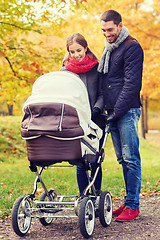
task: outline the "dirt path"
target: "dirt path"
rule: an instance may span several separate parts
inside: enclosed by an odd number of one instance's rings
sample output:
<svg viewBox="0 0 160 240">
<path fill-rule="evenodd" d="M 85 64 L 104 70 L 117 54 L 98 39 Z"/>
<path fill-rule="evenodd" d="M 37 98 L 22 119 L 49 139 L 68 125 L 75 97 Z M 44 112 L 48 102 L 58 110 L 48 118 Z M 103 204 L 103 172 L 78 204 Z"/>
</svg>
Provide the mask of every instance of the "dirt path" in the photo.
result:
<svg viewBox="0 0 160 240">
<path fill-rule="evenodd" d="M 112 239 L 113 240 L 117 239 L 124 240 L 160 240 L 160 193 L 156 193 L 158 194 L 154 196 L 141 197 L 140 200 L 141 207 L 140 210 L 140 215 L 137 219 L 130 222 L 120 223 L 116 222 L 113 218 L 111 225 L 107 228 L 102 227 L 99 222 L 99 219 L 97 218 L 95 223 L 95 227 L 93 235 L 90 239 L 99 240 L 107 239 L 108 240 Z M 72 239 L 80 240 L 84 239 L 81 234 L 79 228 L 78 223 L 78 219 L 67 219 L 61 218 L 59 219 L 55 219 L 51 225 L 47 227 L 42 226 L 37 219 L 33 219 L 30 229 L 26 236 L 22 238 L 16 235 L 12 229 L 11 224 L 11 219 L 0 221 L 0 239 L 11 240 L 27 239 L 28 240 L 51 240 L 74 240 Z M 122 202 L 116 201 L 112 203 L 114 208 L 121 205 Z"/>
</svg>

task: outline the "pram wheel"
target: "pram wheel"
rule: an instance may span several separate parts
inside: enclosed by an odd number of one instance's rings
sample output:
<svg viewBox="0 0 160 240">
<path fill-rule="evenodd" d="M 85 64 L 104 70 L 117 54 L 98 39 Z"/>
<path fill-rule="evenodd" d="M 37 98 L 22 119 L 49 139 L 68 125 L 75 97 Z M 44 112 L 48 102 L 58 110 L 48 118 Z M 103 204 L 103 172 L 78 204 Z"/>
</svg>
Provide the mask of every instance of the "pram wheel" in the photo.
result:
<svg viewBox="0 0 160 240">
<path fill-rule="evenodd" d="M 112 218 L 112 198 L 109 192 L 107 191 L 105 191 L 101 193 L 99 203 L 99 210 L 98 208 L 99 215 L 99 219 L 102 226 L 105 227 L 109 226 L 111 222 Z"/>
<path fill-rule="evenodd" d="M 54 197 L 51 192 L 50 194 L 49 192 L 49 198 L 45 192 L 44 192 L 40 195 L 39 200 L 42 201 L 49 201 L 47 202 L 51 201 L 53 202 L 57 196 L 55 192 L 54 193 Z M 53 220 L 53 218 L 51 217 L 41 217 L 43 218 L 39 218 L 39 222 L 40 221 L 42 225 L 46 226 L 51 224 Z M 46 205 L 41 205 L 41 207 L 46 207 Z"/>
<path fill-rule="evenodd" d="M 31 212 L 30 214 L 31 207 L 30 202 L 27 200 L 26 199 L 22 206 L 22 202 L 24 198 L 25 197 L 19 197 L 15 202 L 12 209 L 12 225 L 13 229 L 17 235 L 21 236 L 21 237 L 25 235 L 29 230 L 31 223 Z"/>
<path fill-rule="evenodd" d="M 82 235 L 86 238 L 92 237 L 91 236 L 92 234 L 94 229 L 95 219 L 95 212 L 93 203 L 91 199 L 87 197 L 86 197 L 83 199 L 82 200 L 80 204 L 79 217 L 79 219 L 80 231 Z"/>
</svg>

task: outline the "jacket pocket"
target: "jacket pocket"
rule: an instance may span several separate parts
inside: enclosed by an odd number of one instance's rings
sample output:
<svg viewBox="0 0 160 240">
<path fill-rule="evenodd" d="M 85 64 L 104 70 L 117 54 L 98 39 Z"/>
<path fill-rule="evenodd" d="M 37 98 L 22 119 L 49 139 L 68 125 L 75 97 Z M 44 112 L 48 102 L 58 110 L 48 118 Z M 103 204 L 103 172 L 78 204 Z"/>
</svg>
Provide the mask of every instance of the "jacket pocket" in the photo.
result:
<svg viewBox="0 0 160 240">
<path fill-rule="evenodd" d="M 116 104 L 118 98 L 122 90 L 123 85 L 117 84 L 108 84 L 107 89 L 105 96 L 105 104 L 107 109 L 113 109 L 115 104 Z"/>
</svg>

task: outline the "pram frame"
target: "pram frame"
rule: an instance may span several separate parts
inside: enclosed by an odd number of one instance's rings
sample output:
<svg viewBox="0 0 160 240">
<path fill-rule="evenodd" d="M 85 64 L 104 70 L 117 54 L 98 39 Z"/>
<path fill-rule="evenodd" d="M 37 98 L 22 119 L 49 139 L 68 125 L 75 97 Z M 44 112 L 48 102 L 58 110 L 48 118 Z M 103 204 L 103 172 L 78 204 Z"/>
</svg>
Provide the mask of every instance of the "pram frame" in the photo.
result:
<svg viewBox="0 0 160 240">
<path fill-rule="evenodd" d="M 29 167 L 32 172 L 35 172 L 36 176 L 37 176 L 34 182 L 34 188 L 33 192 L 25 197 L 22 197 L 16 200 L 13 206 L 12 211 L 12 226 L 16 234 L 20 236 L 24 236 L 29 230 L 32 218 L 35 217 L 39 218 L 41 223 L 45 226 L 51 224 L 53 218 L 62 218 L 60 217 L 68 218 L 70 217 L 75 218 L 79 217 L 80 230 L 82 235 L 86 238 L 91 237 L 94 229 L 95 215 L 99 210 L 99 218 L 102 226 L 106 227 L 110 225 L 112 217 L 112 201 L 110 193 L 106 191 L 101 193 L 101 195 L 97 195 L 94 185 L 100 166 L 104 159 L 104 149 L 107 138 L 112 124 L 108 124 L 105 129 L 104 139 L 98 157 L 96 156 L 98 166 L 92 180 L 87 169 L 86 172 L 89 182 L 89 184 L 86 188 L 81 196 L 76 195 L 66 196 L 57 196 L 57 193 L 53 190 L 48 190 L 43 181 L 41 175 L 46 166 L 41 167 L 38 172 L 37 166 L 31 164 Z M 43 195 L 52 201 L 40 201 L 34 200 L 37 190 L 38 183 L 39 181 L 44 190 Z M 75 214 L 69 215 L 62 215 L 58 214 L 64 210 L 75 210 Z M 24 216 L 24 226 L 27 225 L 24 230 L 20 228 L 19 219 Z M 89 213 L 87 213 L 88 222 L 86 222 L 86 215 L 83 213 L 90 207 Z M 90 189 L 92 190 L 92 194 L 87 194 Z M 73 201 L 63 201 L 67 198 Z M 31 207 L 31 204 L 36 205 L 36 208 Z M 80 209 L 77 208 L 80 203 Z M 20 208 L 22 212 L 19 214 Z M 107 206 L 105 206 L 106 202 L 107 200 Z M 105 215 L 107 211 L 108 216 Z M 74 201 L 71 199 L 76 199 Z M 29 205 L 30 207 L 25 207 Z"/>
<path fill-rule="evenodd" d="M 29 230 L 32 218 L 37 217 L 44 226 L 51 224 L 53 218 L 64 217 L 76 217 L 79 219 L 80 231 L 85 238 L 89 238 L 93 233 L 95 221 L 95 215 L 98 215 L 102 226 L 106 227 L 111 224 L 112 214 L 112 199 L 110 193 L 106 191 L 97 193 L 94 185 L 100 166 L 104 159 L 104 147 L 108 132 L 108 126 L 106 126 L 104 141 L 100 151 L 99 146 L 99 142 L 102 136 L 102 130 L 92 121 L 90 103 L 86 87 L 79 77 L 71 72 L 60 71 L 45 74 L 39 77 L 33 85 L 31 95 L 25 102 L 23 106 L 24 117 L 21 126 L 21 137 L 27 141 L 27 149 L 28 159 L 31 163 L 30 170 L 36 173 L 36 177 L 34 184 L 34 189 L 32 193 L 26 196 L 18 198 L 13 205 L 12 214 L 12 225 L 15 233 L 23 237 Z M 74 195 L 72 196 L 58 196 L 54 190 L 48 190 L 43 181 L 41 175 L 45 168 L 58 162 L 62 162 L 66 161 L 73 165 L 80 165 L 79 160 L 84 160 L 84 165 L 89 183 L 81 196 Z M 91 162 L 93 159 L 98 166 L 93 178 L 88 174 L 91 169 Z M 36 200 L 36 196 L 38 183 L 42 185 L 43 191 L 38 200 Z M 75 213 L 71 211 L 71 215 L 65 214 L 67 210 L 76 210 Z M 86 144 L 82 141 L 86 141 Z"/>
</svg>

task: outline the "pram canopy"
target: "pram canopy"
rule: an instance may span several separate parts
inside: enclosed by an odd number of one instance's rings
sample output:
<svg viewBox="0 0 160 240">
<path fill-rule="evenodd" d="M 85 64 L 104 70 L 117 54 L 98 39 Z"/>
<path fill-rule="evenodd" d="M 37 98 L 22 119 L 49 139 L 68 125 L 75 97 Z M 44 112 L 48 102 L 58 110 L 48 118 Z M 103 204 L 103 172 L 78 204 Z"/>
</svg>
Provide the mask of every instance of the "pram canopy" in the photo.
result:
<svg viewBox="0 0 160 240">
<path fill-rule="evenodd" d="M 68 145 L 74 146 L 75 150 L 78 149 L 77 154 L 74 154 L 74 157 L 66 155 L 66 158 L 76 158 L 81 155 L 81 157 L 84 153 L 92 152 L 93 155 L 98 150 L 99 144 L 99 139 L 101 138 L 102 132 L 100 128 L 91 120 L 91 113 L 87 90 L 84 84 L 78 76 L 69 72 L 61 71 L 59 72 L 53 72 L 45 74 L 38 78 L 33 85 L 31 96 L 25 101 L 23 108 L 24 115 L 21 127 L 21 134 L 23 138 L 27 140 L 27 149 L 29 157 L 29 160 L 42 159 L 42 155 L 50 160 L 54 158 L 60 160 L 64 160 L 64 155 L 56 152 L 49 154 L 49 149 L 47 149 L 47 154 L 37 154 L 35 149 L 38 149 L 38 145 L 40 145 L 41 150 L 46 141 L 46 137 L 53 141 L 52 148 L 53 149 L 55 144 L 59 152 L 61 144 L 69 154 L 72 149 Z M 88 148 L 88 146 L 81 141 L 82 138 L 89 143 L 92 147 Z M 44 140 L 42 145 L 39 138 L 37 145 L 35 140 L 40 137 Z M 77 142 L 77 146 L 80 145 L 81 147 L 76 148 L 75 142 Z M 92 135 L 92 138 L 87 137 Z M 51 144 L 47 143 L 48 147 Z M 64 147 L 65 143 L 67 147 Z"/>
</svg>

